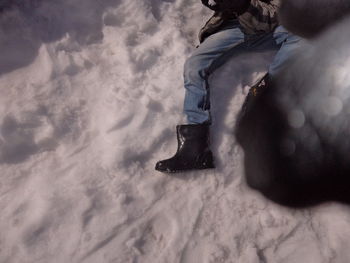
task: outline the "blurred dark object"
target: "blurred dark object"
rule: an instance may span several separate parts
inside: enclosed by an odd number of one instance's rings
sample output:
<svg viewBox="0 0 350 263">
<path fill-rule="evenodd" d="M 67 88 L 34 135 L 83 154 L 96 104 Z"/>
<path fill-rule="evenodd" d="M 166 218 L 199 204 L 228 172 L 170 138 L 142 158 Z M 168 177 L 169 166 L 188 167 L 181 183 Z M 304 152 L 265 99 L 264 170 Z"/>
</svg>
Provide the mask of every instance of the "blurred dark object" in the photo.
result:
<svg viewBox="0 0 350 263">
<path fill-rule="evenodd" d="M 314 37 L 331 25 L 339 21 L 346 16 L 350 14 L 350 0 L 282 0 L 279 16 L 281 24 L 293 33 L 306 38 L 310 38 Z"/>
<path fill-rule="evenodd" d="M 304 207 L 328 201 L 337 201 L 350 204 L 350 48 L 350 36 L 348 32 L 350 25 L 350 18 L 346 18 L 350 11 L 350 0 L 283 0 L 280 12 L 280 20 L 287 29 L 296 34 L 313 39 L 302 47 L 296 55 L 274 79 L 266 79 L 252 88 L 247 97 L 238 119 L 236 127 L 237 140 L 244 150 L 244 158 L 245 174 L 248 185 L 259 191 L 268 198 L 280 204 L 296 207 Z"/>
<path fill-rule="evenodd" d="M 291 127 L 288 121 L 291 117 L 288 106 L 282 104 L 277 95 L 278 84 L 278 80 L 266 86 L 255 95 L 253 91 L 249 93 L 245 107 L 240 116 L 236 130 L 237 139 L 244 150 L 244 156 L 245 174 L 248 185 L 253 188 L 258 190 L 268 198 L 280 204 L 297 207 L 302 206 L 307 206 L 330 200 L 350 202 L 350 155 L 342 152 L 338 145 L 349 139 L 350 131 L 346 134 L 340 134 L 334 139 L 328 137 L 321 127 L 316 126 L 312 119 L 306 119 L 302 128 Z M 295 122 L 298 126 L 298 116 L 295 116 Z M 298 99 L 298 94 L 292 99 Z"/>
<path fill-rule="evenodd" d="M 236 127 L 236 134 L 237 140 L 244 150 L 244 163 L 246 180 L 249 186 L 259 191 L 268 198 L 280 204 L 296 207 L 303 207 L 317 204 L 327 201 L 338 201 L 350 204 L 350 63 L 350 35 L 346 33 L 350 25 L 350 19 L 346 19 L 332 30 L 320 35 L 311 45 L 305 45 L 295 57 L 287 63 L 285 68 L 272 80 L 265 77 L 262 81 L 252 88 L 247 97 L 238 119 Z"/>
</svg>

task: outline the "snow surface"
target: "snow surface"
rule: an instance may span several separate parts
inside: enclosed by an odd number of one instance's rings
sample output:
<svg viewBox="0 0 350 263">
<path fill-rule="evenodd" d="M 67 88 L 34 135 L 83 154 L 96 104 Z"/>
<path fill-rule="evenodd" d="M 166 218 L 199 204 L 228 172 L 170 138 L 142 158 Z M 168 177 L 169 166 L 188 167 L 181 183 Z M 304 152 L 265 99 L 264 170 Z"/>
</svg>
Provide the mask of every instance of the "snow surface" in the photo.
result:
<svg viewBox="0 0 350 263">
<path fill-rule="evenodd" d="M 184 93 L 182 85 L 182 68 L 185 60 L 197 44 L 196 33 L 211 13 L 194 0 L 79 0 L 37 1 L 32 4 L 7 9 L 0 16 L 0 212 L 0 262 L 46 262 L 183 263 L 215 263 L 219 262 L 266 263 L 321 263 L 325 262 L 348 263 L 350 258 L 350 208 L 344 205 L 329 203 L 306 209 L 291 209 L 274 204 L 246 186 L 244 176 L 242 151 L 235 141 L 233 134 L 235 119 L 250 85 L 263 75 L 274 53 L 247 54 L 234 58 L 214 74 L 211 80 L 214 124 L 212 131 L 213 150 L 216 156 L 217 169 L 170 176 L 154 171 L 156 161 L 171 156 L 176 150 L 175 125 L 185 120 L 181 113 Z"/>
</svg>

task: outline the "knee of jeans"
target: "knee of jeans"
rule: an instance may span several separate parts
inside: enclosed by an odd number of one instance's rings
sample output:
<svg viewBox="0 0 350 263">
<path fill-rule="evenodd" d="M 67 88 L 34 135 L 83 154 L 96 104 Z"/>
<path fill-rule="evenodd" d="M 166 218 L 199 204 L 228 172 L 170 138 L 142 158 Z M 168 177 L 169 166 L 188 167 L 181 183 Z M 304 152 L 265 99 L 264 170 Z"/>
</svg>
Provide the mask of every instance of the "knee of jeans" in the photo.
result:
<svg viewBox="0 0 350 263">
<path fill-rule="evenodd" d="M 275 40 L 278 45 L 287 40 L 288 38 L 291 34 L 291 33 L 286 30 L 283 26 L 278 26 L 275 30 L 273 34 Z"/>
<path fill-rule="evenodd" d="M 197 56 L 190 56 L 186 61 L 184 67 L 184 72 L 185 78 L 190 79 L 204 78 L 205 67 L 201 61 Z"/>
<path fill-rule="evenodd" d="M 297 43 L 301 41 L 302 39 L 302 38 L 296 35 L 290 33 L 288 36 L 287 42 L 288 41 L 290 43 Z"/>
<path fill-rule="evenodd" d="M 301 40 L 301 37 L 298 36 L 286 30 L 285 28 L 281 27 L 281 29 L 275 31 L 274 34 L 274 38 L 276 39 L 276 43 L 279 44 L 286 41 L 286 42 L 291 43 L 297 42 Z"/>
</svg>

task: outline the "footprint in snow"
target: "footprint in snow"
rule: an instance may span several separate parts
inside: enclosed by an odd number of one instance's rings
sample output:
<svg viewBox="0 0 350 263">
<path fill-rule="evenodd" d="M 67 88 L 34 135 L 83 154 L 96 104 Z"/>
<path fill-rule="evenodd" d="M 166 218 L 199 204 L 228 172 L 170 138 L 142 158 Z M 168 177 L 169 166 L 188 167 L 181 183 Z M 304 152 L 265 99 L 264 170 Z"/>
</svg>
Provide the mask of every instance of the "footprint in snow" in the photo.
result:
<svg viewBox="0 0 350 263">
<path fill-rule="evenodd" d="M 167 248 L 169 243 L 173 236 L 173 222 L 167 217 L 163 215 L 159 214 L 153 217 L 152 219 L 145 223 L 140 231 L 139 236 L 133 243 L 133 249 L 137 251 L 137 253 L 143 256 L 152 257 L 157 257 L 161 255 Z"/>
</svg>

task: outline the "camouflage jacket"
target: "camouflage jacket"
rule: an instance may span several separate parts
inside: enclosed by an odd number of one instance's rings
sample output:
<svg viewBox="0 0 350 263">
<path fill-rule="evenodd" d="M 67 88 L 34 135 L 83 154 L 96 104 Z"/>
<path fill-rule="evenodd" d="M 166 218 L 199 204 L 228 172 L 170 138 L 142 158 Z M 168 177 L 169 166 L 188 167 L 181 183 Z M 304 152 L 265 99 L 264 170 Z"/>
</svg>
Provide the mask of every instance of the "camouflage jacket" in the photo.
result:
<svg viewBox="0 0 350 263">
<path fill-rule="evenodd" d="M 229 10 L 221 11 L 216 11 L 212 17 L 207 21 L 204 27 L 200 30 L 199 35 L 199 39 L 202 43 L 206 37 L 219 31 L 224 26 L 226 21 L 230 19 L 236 18 L 239 22 L 241 26 L 243 32 L 246 34 L 267 33 L 272 31 L 278 26 L 277 11 L 280 4 L 280 0 L 250 0 L 250 3 L 246 10 L 241 14 L 237 14 Z"/>
</svg>

